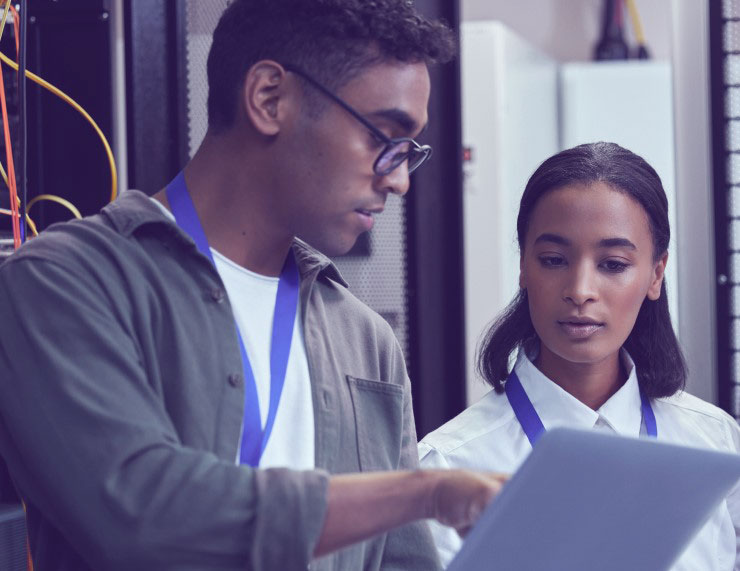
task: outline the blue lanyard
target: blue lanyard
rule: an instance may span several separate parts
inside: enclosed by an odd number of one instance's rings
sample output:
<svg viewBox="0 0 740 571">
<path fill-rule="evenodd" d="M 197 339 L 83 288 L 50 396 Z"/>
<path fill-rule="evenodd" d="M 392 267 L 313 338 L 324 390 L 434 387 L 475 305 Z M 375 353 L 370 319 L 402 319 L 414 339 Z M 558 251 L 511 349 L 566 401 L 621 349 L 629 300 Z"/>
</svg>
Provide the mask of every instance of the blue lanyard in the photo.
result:
<svg viewBox="0 0 740 571">
<path fill-rule="evenodd" d="M 298 302 L 300 276 L 292 251 L 287 257 L 280 276 L 273 319 L 270 360 L 270 400 L 265 428 L 262 430 L 259 402 L 256 383 L 249 359 L 238 326 L 236 329 L 244 372 L 245 390 L 244 416 L 240 449 L 240 463 L 257 467 L 271 434 L 284 385 Z M 177 223 L 194 241 L 199 251 L 215 265 L 208 242 L 186 186 L 183 171 L 166 187 L 166 193 L 169 204 Z"/>
<path fill-rule="evenodd" d="M 505 391 L 510 404 L 532 447 L 545 430 L 544 426 L 515 372 L 513 370 L 505 383 Z M 642 413 L 647 435 L 656 438 L 657 434 L 657 425 L 654 414 L 648 398 L 640 390 Z"/>
</svg>

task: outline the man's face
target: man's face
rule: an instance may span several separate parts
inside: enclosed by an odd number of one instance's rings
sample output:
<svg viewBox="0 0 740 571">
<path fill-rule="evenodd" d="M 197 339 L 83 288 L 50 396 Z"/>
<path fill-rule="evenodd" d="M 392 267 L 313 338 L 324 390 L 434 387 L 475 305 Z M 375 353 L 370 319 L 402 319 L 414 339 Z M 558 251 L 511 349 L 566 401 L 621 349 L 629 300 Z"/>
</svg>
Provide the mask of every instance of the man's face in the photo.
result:
<svg viewBox="0 0 740 571">
<path fill-rule="evenodd" d="M 372 228 L 375 216 L 383 210 L 388 193 L 405 194 L 409 187 L 408 169 L 405 162 L 389 174 L 380 177 L 373 172 L 373 165 L 385 146 L 365 126 L 339 105 L 327 99 L 325 108 L 315 119 L 304 109 L 287 133 L 286 158 L 281 180 L 284 200 L 294 234 L 328 255 L 344 254 L 352 247 L 360 234 Z M 422 63 L 410 64 L 393 62 L 373 66 L 338 90 L 336 94 L 388 137 L 416 137 L 426 125 L 430 83 L 426 65 Z"/>
</svg>

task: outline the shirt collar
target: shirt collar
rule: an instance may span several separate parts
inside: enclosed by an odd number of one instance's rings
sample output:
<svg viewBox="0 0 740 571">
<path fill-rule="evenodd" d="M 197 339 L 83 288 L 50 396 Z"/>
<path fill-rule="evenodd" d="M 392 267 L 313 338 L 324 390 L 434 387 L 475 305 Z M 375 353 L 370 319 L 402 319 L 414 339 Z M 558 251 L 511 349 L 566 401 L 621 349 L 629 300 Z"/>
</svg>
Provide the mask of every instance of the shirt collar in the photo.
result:
<svg viewBox="0 0 740 571">
<path fill-rule="evenodd" d="M 622 348 L 620 355 L 623 365 L 629 372 L 628 379 L 613 396 L 596 411 L 587 406 L 544 375 L 532 362 L 537 357 L 538 349 L 530 350 L 528 355 L 525 350 L 520 349 L 514 369 L 523 387 L 539 416 L 546 430 L 559 426 L 586 429 L 593 428 L 600 417 L 619 434 L 626 436 L 640 436 L 642 421 L 641 401 L 634 362 L 626 351 Z"/>
<path fill-rule="evenodd" d="M 121 193 L 117 199 L 103 208 L 102 213 L 111 223 L 119 233 L 127 237 L 131 236 L 144 226 L 152 224 L 162 225 L 172 230 L 182 240 L 195 247 L 191 238 L 175 224 L 173 220 L 162 212 L 149 196 L 138 190 L 128 190 Z M 330 259 L 301 240 L 295 237 L 292 247 L 302 279 L 314 273 L 328 277 L 344 286 L 348 287 L 338 270 Z"/>
</svg>

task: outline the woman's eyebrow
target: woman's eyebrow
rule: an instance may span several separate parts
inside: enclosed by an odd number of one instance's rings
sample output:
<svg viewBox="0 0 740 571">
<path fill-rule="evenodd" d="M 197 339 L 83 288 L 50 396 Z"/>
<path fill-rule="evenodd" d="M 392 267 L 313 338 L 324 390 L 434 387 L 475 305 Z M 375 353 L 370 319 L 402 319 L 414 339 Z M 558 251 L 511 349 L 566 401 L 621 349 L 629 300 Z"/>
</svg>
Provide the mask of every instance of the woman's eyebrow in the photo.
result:
<svg viewBox="0 0 740 571">
<path fill-rule="evenodd" d="M 622 247 L 637 251 L 637 247 L 629 239 L 621 237 L 613 237 L 609 238 L 605 238 L 600 240 L 597 245 L 600 248 Z M 536 244 L 546 242 L 552 243 L 564 246 L 571 246 L 571 241 L 564 237 L 556 234 L 548 233 L 543 233 L 537 237 L 534 243 Z"/>
<path fill-rule="evenodd" d="M 559 235 L 550 233 L 543 233 L 536 238 L 534 244 L 545 242 L 553 243 L 565 246 L 570 246 L 571 242 L 567 239 Z"/>
<path fill-rule="evenodd" d="M 619 237 L 610 238 L 603 239 L 599 242 L 598 246 L 604 248 L 617 247 L 622 247 L 627 248 L 633 250 L 637 250 L 637 247 L 629 240 L 625 238 Z"/>
</svg>

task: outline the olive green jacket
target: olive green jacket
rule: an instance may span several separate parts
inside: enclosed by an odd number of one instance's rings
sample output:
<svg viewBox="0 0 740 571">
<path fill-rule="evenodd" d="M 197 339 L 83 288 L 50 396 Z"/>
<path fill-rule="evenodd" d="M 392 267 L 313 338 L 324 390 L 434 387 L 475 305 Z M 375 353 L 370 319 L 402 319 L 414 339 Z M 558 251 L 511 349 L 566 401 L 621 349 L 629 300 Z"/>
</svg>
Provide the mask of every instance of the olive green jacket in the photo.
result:
<svg viewBox="0 0 740 571">
<path fill-rule="evenodd" d="M 54 226 L 25 245 L 0 267 L 0 450 L 28 507 L 29 536 L 37 570 L 197 570 L 220 569 L 291 570 L 436 569 L 438 564 L 430 533 L 421 521 L 312 562 L 310 557 L 324 523 L 329 473 L 416 468 L 418 463 L 410 387 L 400 347 L 386 322 L 350 294 L 334 266 L 324 256 L 297 240 L 292 247 L 301 273 L 300 300 L 314 405 L 316 470 L 256 469 L 234 465 L 242 421 L 244 392 L 241 360 L 231 307 L 218 274 L 188 236 L 162 214 L 145 194 L 130 190 L 96 216 Z"/>
</svg>

